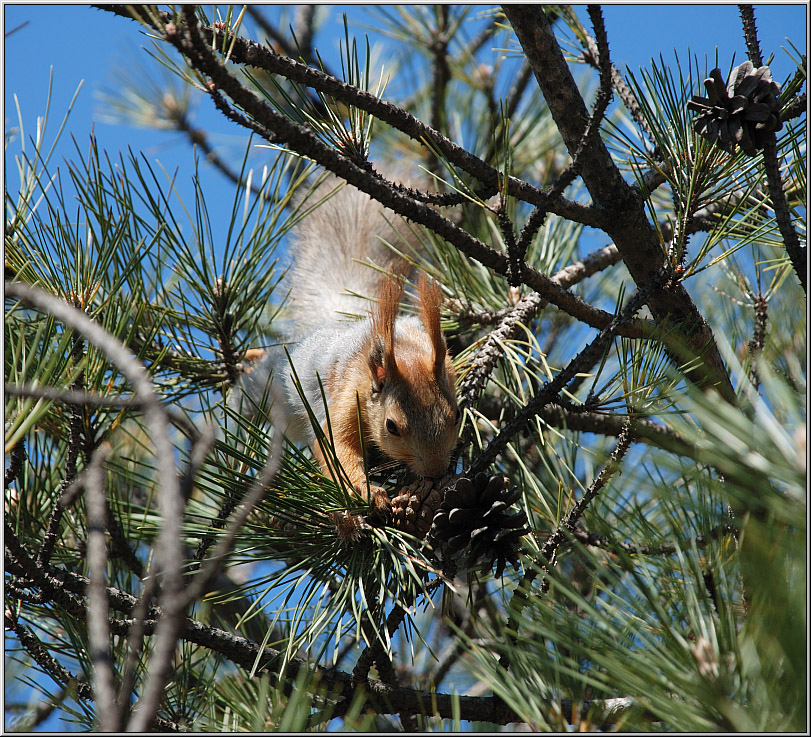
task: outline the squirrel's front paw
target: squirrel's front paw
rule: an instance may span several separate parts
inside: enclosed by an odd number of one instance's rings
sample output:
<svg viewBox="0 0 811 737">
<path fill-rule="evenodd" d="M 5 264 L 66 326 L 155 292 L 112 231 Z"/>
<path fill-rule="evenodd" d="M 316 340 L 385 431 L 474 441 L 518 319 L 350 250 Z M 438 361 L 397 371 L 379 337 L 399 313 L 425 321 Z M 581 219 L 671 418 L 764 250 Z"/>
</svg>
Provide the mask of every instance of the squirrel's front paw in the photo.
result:
<svg viewBox="0 0 811 737">
<path fill-rule="evenodd" d="M 369 490 L 370 500 L 374 509 L 388 515 L 391 511 L 392 507 L 386 490 L 382 487 L 371 485 Z"/>
</svg>

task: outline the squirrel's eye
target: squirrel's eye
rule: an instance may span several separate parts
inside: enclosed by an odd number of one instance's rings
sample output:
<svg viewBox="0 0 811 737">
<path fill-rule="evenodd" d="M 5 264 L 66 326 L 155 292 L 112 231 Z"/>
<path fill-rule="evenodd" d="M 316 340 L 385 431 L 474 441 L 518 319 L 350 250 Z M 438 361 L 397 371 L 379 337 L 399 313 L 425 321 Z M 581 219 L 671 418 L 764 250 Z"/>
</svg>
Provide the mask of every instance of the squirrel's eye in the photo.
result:
<svg viewBox="0 0 811 737">
<path fill-rule="evenodd" d="M 390 419 L 386 419 L 386 429 L 391 435 L 398 436 L 400 435 L 399 431 L 396 424 Z"/>
</svg>

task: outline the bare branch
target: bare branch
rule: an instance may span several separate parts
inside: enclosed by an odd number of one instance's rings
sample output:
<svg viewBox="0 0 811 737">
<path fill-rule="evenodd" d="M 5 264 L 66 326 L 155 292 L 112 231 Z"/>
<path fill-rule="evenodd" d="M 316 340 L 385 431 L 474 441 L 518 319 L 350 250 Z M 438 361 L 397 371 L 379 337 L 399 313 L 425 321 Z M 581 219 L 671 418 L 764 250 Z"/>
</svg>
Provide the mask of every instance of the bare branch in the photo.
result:
<svg viewBox="0 0 811 737">
<path fill-rule="evenodd" d="M 85 486 L 87 505 L 87 560 L 89 576 L 87 613 L 89 652 L 93 667 L 93 694 L 98 706 L 98 727 L 101 732 L 116 731 L 121 727 L 116 722 L 115 694 L 110 656 L 111 641 L 109 632 L 105 578 L 108 558 L 106 545 L 105 522 L 107 509 L 103 465 L 111 449 L 109 445 L 103 443 L 94 453 L 87 468 Z"/>
<path fill-rule="evenodd" d="M 756 68 L 763 66 L 763 60 L 757 35 L 757 31 L 754 14 L 754 9 L 752 5 L 739 4 L 738 7 L 742 20 L 745 39 L 749 59 Z"/>
<path fill-rule="evenodd" d="M 164 615 L 159 622 L 157 640 L 145 680 L 145 690 L 138 710 L 129 726 L 143 732 L 152 722 L 158 707 L 164 686 L 169 677 L 176 639 L 182 623 L 182 587 L 181 565 L 183 558 L 180 529 L 184 505 L 174 463 L 173 451 L 166 414 L 152 386 L 145 369 L 120 342 L 81 311 L 42 290 L 17 282 L 5 282 L 5 296 L 19 299 L 49 313 L 72 328 L 105 353 L 131 383 L 137 395 L 144 404 L 144 416 L 157 455 L 158 503 L 162 514 L 163 522 L 156 546 L 156 558 L 163 570 L 162 593 Z"/>
<path fill-rule="evenodd" d="M 679 550 L 683 550 L 693 544 L 700 549 L 726 535 L 737 536 L 737 531 L 732 525 L 723 525 L 711 530 L 707 536 L 700 535 L 690 540 L 679 542 L 669 542 L 650 545 L 615 541 L 576 527 L 571 533 L 572 537 L 584 545 L 597 547 L 613 552 L 621 552 L 627 555 L 659 556 L 676 554 Z"/>
</svg>

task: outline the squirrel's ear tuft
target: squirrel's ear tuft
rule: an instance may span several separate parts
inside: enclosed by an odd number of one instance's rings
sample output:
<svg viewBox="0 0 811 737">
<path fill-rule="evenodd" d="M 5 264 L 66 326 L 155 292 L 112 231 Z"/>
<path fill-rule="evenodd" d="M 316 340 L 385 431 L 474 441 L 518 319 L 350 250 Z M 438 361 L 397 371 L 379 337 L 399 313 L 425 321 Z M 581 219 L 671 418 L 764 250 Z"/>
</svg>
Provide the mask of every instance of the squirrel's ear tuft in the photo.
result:
<svg viewBox="0 0 811 737">
<path fill-rule="evenodd" d="M 382 352 L 378 364 L 384 370 L 384 374 L 396 372 L 396 363 L 394 351 L 394 340 L 395 322 L 399 309 L 403 288 L 401 282 L 394 276 L 388 276 L 381 283 L 376 306 L 372 314 L 372 325 L 373 341 L 380 344 L 374 348 Z"/>
<path fill-rule="evenodd" d="M 447 352 L 445 341 L 441 331 L 440 322 L 441 291 L 439 285 L 434 281 L 429 280 L 424 274 L 420 274 L 418 287 L 421 309 L 421 320 L 433 347 L 433 367 L 435 375 L 439 377 L 444 370 L 444 365 Z"/>
</svg>

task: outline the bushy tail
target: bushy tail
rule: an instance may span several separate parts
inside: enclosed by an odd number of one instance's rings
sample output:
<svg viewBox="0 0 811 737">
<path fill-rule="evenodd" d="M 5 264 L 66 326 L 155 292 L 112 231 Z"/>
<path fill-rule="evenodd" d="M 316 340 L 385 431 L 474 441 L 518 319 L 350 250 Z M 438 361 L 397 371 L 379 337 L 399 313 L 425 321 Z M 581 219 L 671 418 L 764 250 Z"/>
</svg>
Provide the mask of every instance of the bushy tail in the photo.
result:
<svg viewBox="0 0 811 737">
<path fill-rule="evenodd" d="M 367 300 L 376 296 L 382 276 L 380 271 L 402 270 L 403 260 L 391 247 L 405 254 L 413 253 L 417 246 L 415 227 L 362 192 L 331 175 L 319 187 L 310 201 L 315 203 L 340 186 L 338 190 L 303 219 L 294 232 L 291 249 L 294 265 L 289 283 L 292 301 L 292 312 L 297 328 L 304 333 L 346 319 L 346 315 L 367 314 L 371 305 Z"/>
</svg>

